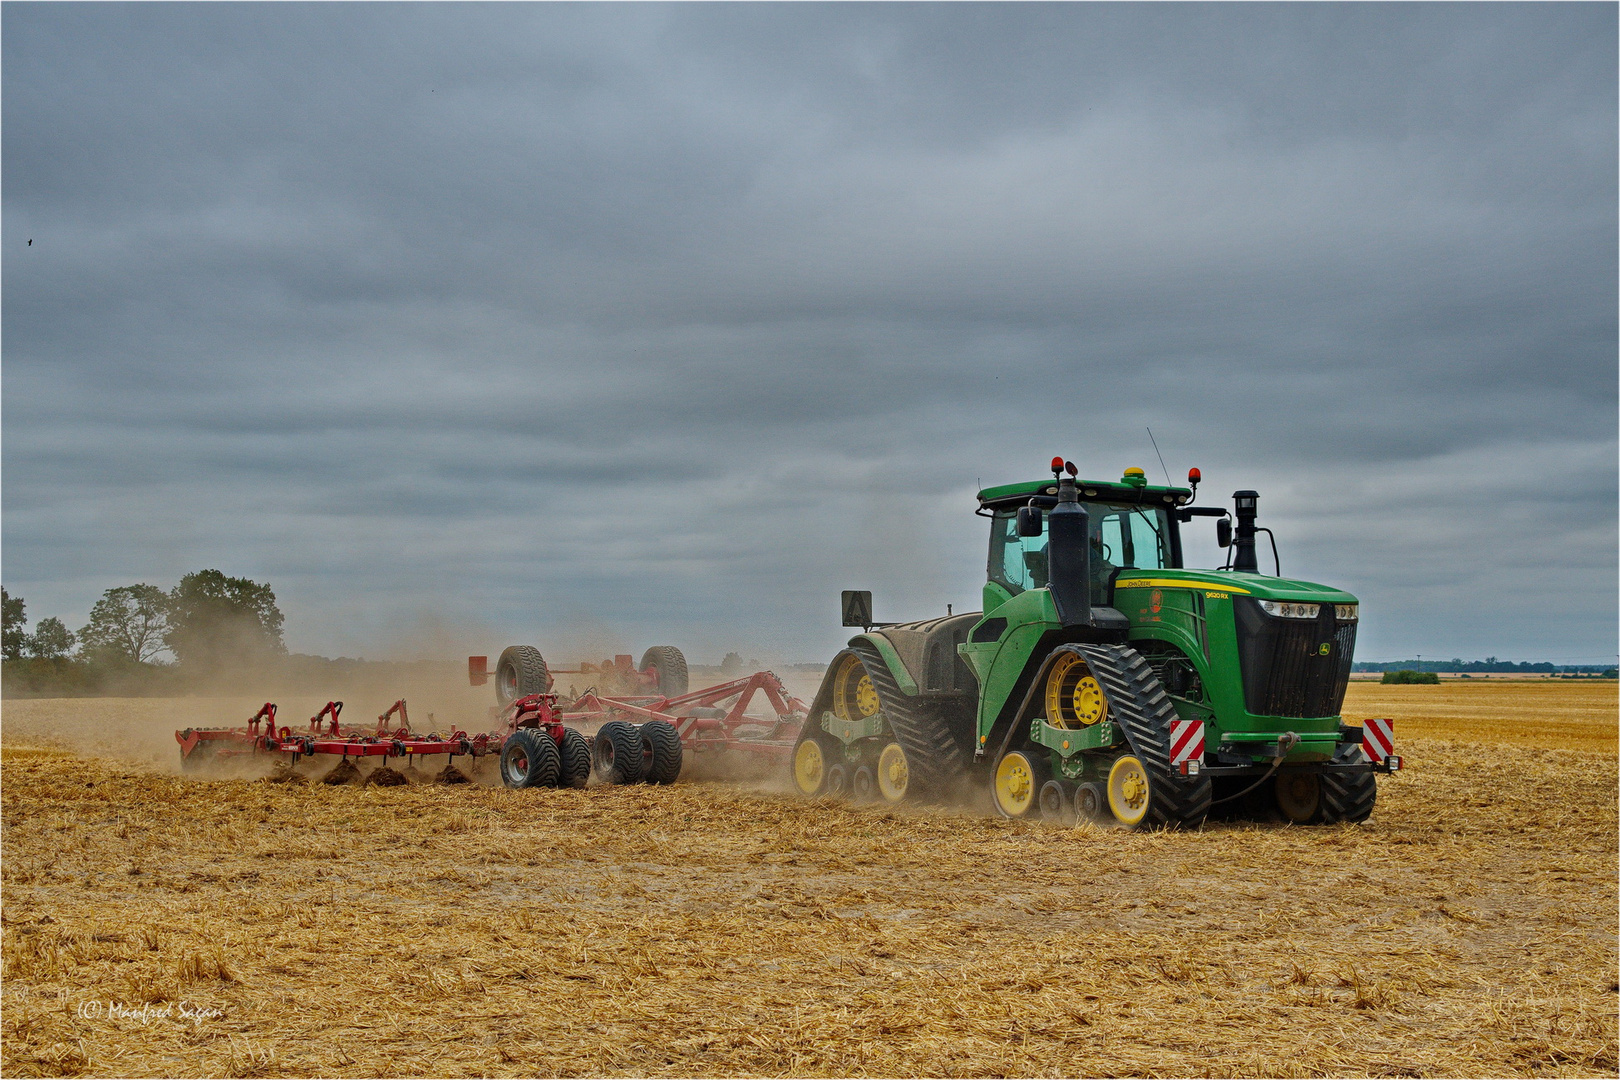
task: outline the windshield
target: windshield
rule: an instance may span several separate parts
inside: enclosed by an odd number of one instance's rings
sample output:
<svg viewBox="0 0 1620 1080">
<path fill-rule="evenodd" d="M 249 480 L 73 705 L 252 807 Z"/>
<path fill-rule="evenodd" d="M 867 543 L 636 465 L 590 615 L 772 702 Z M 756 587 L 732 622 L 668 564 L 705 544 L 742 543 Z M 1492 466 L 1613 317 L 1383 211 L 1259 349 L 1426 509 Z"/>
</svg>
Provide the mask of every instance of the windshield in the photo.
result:
<svg viewBox="0 0 1620 1080">
<path fill-rule="evenodd" d="M 1107 578 L 1114 569 L 1159 569 L 1169 566 L 1169 527 L 1166 511 L 1157 507 L 1089 502 L 1083 503 L 1090 517 L 1092 587 L 1093 603 L 1100 603 Z M 1015 593 L 1046 586 L 1048 581 L 1046 517 L 1042 517 L 1042 533 L 1034 537 L 1018 537 L 1016 529 L 1016 509 L 997 510 L 993 516 L 988 569 L 989 577 Z"/>
</svg>

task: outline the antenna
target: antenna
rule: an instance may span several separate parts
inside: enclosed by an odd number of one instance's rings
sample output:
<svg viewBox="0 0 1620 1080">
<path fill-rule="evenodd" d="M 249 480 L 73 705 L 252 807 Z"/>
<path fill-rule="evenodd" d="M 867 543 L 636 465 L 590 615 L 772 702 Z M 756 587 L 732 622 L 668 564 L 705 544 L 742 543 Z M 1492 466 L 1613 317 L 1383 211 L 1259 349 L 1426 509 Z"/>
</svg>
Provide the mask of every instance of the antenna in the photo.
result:
<svg viewBox="0 0 1620 1080">
<path fill-rule="evenodd" d="M 1159 459 L 1166 476 L 1167 486 L 1174 486 L 1161 453 L 1151 432 L 1151 427 L 1147 427 L 1147 432 L 1149 436 L 1156 454 Z"/>
</svg>

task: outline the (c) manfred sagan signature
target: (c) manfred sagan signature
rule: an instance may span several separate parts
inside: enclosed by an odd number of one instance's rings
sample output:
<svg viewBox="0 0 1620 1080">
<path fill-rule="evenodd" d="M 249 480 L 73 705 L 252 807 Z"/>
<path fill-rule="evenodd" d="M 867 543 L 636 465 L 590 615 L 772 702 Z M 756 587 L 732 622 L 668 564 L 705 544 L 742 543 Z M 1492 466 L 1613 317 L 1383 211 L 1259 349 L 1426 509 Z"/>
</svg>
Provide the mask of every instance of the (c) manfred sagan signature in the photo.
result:
<svg viewBox="0 0 1620 1080">
<path fill-rule="evenodd" d="M 144 1003 L 137 1005 L 99 999 L 80 1002 L 76 1010 L 79 1019 L 146 1023 L 150 1020 L 174 1019 L 199 1023 L 203 1021 L 222 1018 L 225 1014 L 222 1009 L 186 1001 L 163 1003 Z"/>
</svg>

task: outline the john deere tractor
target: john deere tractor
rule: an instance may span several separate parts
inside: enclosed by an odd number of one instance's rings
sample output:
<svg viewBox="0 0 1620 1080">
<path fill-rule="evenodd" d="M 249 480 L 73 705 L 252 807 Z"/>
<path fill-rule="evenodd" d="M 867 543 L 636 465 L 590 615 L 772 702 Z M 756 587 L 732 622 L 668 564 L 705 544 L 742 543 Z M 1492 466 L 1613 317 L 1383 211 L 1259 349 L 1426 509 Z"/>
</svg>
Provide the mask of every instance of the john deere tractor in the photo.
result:
<svg viewBox="0 0 1620 1080">
<path fill-rule="evenodd" d="M 1358 620 L 1357 597 L 1327 586 L 1260 573 L 1256 492 L 1237 491 L 1232 509 L 1193 505 L 1200 476 L 1193 469 L 1186 488 L 1150 485 L 1141 469 L 1127 469 L 1118 482 L 1079 480 L 1074 465 L 1054 458 L 1051 479 L 988 488 L 977 496 L 991 533 L 982 611 L 901 624 L 875 623 L 869 591 L 844 593 L 845 625 L 863 628 L 829 666 L 791 760 L 794 782 L 802 793 L 889 801 L 960 799 L 987 788 L 995 809 L 1007 817 L 1090 818 L 1136 827 L 1194 827 L 1213 812 L 1275 815 L 1302 824 L 1365 820 L 1376 798 L 1375 773 L 1398 769 L 1385 720 L 1352 727 L 1340 719 Z M 1183 567 L 1182 526 L 1211 517 L 1228 565 L 1212 570 Z"/>
</svg>

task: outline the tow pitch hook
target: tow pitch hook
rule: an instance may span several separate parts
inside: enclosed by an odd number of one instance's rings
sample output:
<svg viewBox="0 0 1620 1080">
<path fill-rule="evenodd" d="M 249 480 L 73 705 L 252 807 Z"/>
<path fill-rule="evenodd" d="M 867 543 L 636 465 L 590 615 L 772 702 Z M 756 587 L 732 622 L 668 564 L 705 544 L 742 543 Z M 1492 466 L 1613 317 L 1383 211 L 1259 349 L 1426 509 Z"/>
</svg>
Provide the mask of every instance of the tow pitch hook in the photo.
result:
<svg viewBox="0 0 1620 1080">
<path fill-rule="evenodd" d="M 1289 731 L 1280 736 L 1277 743 L 1277 752 L 1268 771 L 1253 784 L 1233 795 L 1217 800 L 1212 801 L 1211 806 L 1219 805 L 1243 797 L 1263 784 L 1273 776 L 1289 753 L 1300 741 L 1300 736 L 1296 733 Z"/>
</svg>

